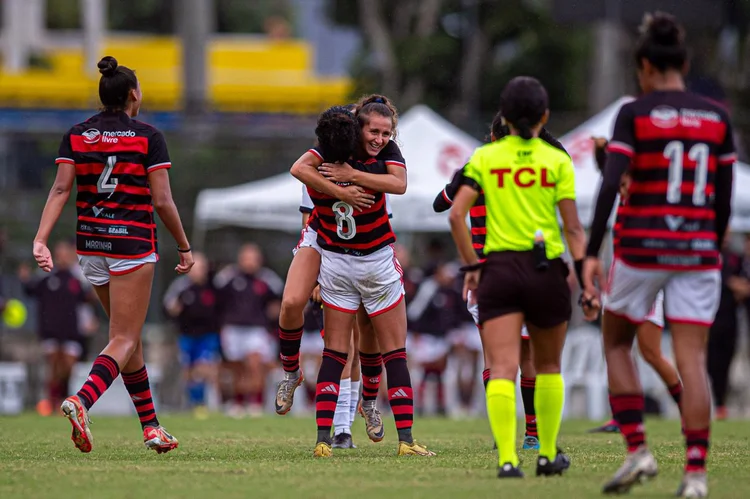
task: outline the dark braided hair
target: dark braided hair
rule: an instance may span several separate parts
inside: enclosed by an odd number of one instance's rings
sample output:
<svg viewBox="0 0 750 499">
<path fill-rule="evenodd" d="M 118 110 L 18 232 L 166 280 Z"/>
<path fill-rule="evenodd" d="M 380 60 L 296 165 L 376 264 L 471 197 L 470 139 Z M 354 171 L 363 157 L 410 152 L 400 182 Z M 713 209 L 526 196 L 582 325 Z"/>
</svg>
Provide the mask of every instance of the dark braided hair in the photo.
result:
<svg viewBox="0 0 750 499">
<path fill-rule="evenodd" d="M 360 128 L 353 113 L 343 106 L 335 106 L 326 110 L 319 116 L 315 132 L 319 146 L 326 162 L 345 162 L 352 156 L 360 140 Z"/>
</svg>

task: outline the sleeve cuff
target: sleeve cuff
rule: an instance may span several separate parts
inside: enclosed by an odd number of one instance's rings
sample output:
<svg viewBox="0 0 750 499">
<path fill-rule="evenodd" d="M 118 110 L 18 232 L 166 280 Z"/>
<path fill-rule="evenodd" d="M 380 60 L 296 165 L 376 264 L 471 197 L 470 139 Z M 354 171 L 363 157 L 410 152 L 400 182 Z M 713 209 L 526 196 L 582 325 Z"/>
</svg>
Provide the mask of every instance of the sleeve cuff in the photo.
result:
<svg viewBox="0 0 750 499">
<path fill-rule="evenodd" d="M 147 172 L 151 172 L 162 169 L 167 169 L 171 168 L 171 162 L 163 162 L 165 163 L 160 163 L 153 165 L 152 165 L 147 168 Z"/>
</svg>

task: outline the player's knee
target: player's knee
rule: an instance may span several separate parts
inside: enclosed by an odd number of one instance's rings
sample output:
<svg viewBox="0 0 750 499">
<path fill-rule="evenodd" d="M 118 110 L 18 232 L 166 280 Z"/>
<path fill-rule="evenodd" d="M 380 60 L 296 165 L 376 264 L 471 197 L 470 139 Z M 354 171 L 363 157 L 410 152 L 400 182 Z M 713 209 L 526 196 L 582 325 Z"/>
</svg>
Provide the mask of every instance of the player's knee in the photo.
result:
<svg viewBox="0 0 750 499">
<path fill-rule="evenodd" d="M 110 336 L 110 344 L 114 344 L 119 352 L 124 358 L 129 359 L 135 352 L 139 343 L 138 339 L 132 335 L 114 332 Z"/>
<path fill-rule="evenodd" d="M 648 364 L 653 365 L 658 364 L 661 360 L 661 353 L 659 349 L 655 349 L 648 345 L 639 344 L 639 349 L 643 358 Z"/>
<path fill-rule="evenodd" d="M 518 364 L 513 359 L 493 358 L 490 364 L 486 364 L 486 368 L 490 369 L 493 378 L 515 380 L 518 369 Z"/>
<path fill-rule="evenodd" d="M 285 293 L 282 299 L 280 312 L 280 316 L 287 319 L 302 318 L 304 313 L 304 309 L 310 296 L 305 297 L 299 293 L 292 292 L 290 293 Z"/>
</svg>

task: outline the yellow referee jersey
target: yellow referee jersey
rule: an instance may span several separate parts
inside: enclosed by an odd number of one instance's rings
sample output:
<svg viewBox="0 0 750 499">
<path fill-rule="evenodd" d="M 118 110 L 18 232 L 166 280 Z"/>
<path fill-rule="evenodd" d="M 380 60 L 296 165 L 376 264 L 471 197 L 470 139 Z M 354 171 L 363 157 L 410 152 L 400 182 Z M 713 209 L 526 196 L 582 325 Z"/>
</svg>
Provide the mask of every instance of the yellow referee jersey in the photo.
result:
<svg viewBox="0 0 750 499">
<path fill-rule="evenodd" d="M 548 259 L 558 258 L 565 251 L 559 227 L 556 206 L 561 199 L 575 200 L 575 175 L 572 161 L 566 153 L 537 138 L 526 140 L 512 135 L 480 147 L 475 151 L 464 170 L 465 177 L 475 181 L 485 194 L 487 237 L 484 249 L 485 254 L 501 251 L 529 251 L 533 249 L 535 233 L 539 230 L 543 231 Z"/>
</svg>

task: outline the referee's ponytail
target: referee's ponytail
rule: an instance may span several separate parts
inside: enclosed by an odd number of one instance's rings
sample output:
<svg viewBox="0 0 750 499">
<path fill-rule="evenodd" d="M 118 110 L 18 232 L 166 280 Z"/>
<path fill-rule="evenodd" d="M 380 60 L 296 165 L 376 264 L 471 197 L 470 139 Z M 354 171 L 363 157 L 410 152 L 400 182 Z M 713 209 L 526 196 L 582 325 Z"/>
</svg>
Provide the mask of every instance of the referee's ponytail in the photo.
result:
<svg viewBox="0 0 750 499">
<path fill-rule="evenodd" d="M 508 124 L 515 129 L 520 137 L 528 140 L 534 136 L 532 129 L 545 120 L 548 110 L 548 95 L 543 85 L 536 78 L 520 76 L 513 79 L 506 85 L 501 95 L 501 106 L 502 114 Z"/>
</svg>

